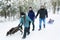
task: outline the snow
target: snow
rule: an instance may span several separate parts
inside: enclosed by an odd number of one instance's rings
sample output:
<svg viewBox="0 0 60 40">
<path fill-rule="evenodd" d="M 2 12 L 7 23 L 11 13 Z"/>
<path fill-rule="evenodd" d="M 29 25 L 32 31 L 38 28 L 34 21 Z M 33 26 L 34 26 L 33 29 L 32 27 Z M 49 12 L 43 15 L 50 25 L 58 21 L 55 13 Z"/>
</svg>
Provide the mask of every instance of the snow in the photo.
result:
<svg viewBox="0 0 60 40">
<path fill-rule="evenodd" d="M 31 27 L 31 31 L 30 35 L 27 36 L 26 39 L 22 39 L 23 34 L 22 36 L 20 31 L 19 31 L 16 33 L 10 36 L 6 36 L 6 32 L 13 27 L 15 27 L 19 24 L 19 20 L 11 21 L 1 22 L 0 25 L 0 40 L 60 40 L 60 23 L 59 25 L 60 21 L 60 13 L 58 14 L 52 14 L 52 12 L 49 12 L 48 16 L 49 15 L 48 19 L 47 17 L 46 20 L 46 28 L 43 28 L 43 24 L 42 26 L 42 30 L 40 31 L 38 31 L 39 25 L 39 19 L 38 17 L 35 21 L 35 31 L 32 31 L 32 24 Z M 54 23 L 53 24 L 49 24 L 47 23 L 50 18 L 54 20 Z"/>
</svg>

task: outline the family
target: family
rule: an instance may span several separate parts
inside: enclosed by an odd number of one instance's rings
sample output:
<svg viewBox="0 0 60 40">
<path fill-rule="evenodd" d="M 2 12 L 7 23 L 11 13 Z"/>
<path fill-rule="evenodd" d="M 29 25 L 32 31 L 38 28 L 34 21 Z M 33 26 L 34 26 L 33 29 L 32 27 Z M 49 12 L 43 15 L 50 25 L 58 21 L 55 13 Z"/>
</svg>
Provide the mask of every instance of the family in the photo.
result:
<svg viewBox="0 0 60 40">
<path fill-rule="evenodd" d="M 36 16 L 35 15 L 35 14 L 32 7 L 29 7 L 29 11 L 27 16 L 24 12 L 21 12 L 20 17 L 20 26 L 24 25 L 24 33 L 22 38 L 25 39 L 27 34 L 28 36 L 30 33 L 30 25 L 32 22 L 33 27 L 32 31 L 34 31 L 35 27 L 34 20 L 35 22 L 35 17 L 36 19 L 39 14 L 39 29 L 37 30 L 41 30 L 42 20 L 43 22 L 44 29 L 46 25 L 45 23 L 45 19 L 48 18 L 48 14 L 47 10 L 44 5 L 41 5 L 40 9 L 38 10 Z M 22 28 L 22 27 L 21 26 L 21 28 Z"/>
</svg>

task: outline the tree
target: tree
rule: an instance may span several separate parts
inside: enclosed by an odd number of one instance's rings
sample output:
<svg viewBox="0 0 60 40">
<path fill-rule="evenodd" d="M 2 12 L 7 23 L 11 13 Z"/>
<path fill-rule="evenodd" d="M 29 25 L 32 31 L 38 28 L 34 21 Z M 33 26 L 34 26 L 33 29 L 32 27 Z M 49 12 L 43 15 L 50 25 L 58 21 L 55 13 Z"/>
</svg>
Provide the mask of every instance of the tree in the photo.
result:
<svg viewBox="0 0 60 40">
<path fill-rule="evenodd" d="M 55 15 L 56 5 L 57 5 L 56 2 L 52 2 L 53 8 L 53 12 Z"/>
</svg>

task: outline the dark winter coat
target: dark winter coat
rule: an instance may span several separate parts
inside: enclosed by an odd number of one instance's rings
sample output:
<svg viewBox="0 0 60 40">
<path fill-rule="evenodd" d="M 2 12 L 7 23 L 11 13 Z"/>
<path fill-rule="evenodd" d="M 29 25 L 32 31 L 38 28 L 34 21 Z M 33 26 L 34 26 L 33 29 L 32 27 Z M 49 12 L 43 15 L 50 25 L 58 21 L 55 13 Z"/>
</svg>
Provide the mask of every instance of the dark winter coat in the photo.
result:
<svg viewBox="0 0 60 40">
<path fill-rule="evenodd" d="M 34 10 L 30 10 L 28 13 L 28 15 L 32 21 L 34 21 L 35 13 L 32 11 Z"/>
<path fill-rule="evenodd" d="M 38 11 L 36 17 L 38 16 L 39 13 L 39 17 L 42 18 L 48 17 L 47 10 L 45 9 L 41 9 L 39 10 Z"/>
</svg>

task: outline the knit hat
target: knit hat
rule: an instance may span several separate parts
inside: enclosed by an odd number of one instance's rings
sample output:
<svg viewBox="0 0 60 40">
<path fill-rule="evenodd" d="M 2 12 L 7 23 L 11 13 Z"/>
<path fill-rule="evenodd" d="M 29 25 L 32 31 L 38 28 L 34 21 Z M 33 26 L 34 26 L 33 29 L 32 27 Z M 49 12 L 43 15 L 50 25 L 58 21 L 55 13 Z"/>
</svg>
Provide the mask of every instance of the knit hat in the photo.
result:
<svg viewBox="0 0 60 40">
<path fill-rule="evenodd" d="M 25 15 L 25 13 L 23 12 L 21 12 L 21 15 Z"/>
</svg>

